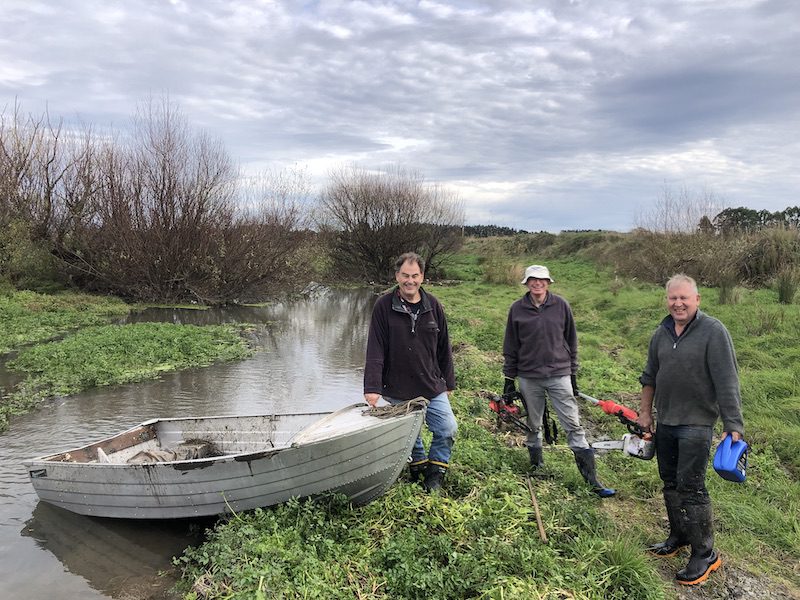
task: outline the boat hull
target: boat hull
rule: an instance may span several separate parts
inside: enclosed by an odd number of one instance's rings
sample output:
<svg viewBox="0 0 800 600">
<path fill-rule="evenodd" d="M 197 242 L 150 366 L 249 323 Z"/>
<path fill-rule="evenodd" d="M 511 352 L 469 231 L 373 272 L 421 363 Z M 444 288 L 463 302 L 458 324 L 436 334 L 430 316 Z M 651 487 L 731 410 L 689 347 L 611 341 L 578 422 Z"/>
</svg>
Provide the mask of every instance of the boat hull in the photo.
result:
<svg viewBox="0 0 800 600">
<path fill-rule="evenodd" d="M 213 429 L 223 447 L 239 436 L 250 435 L 249 451 L 193 460 L 138 463 L 71 462 L 63 457 L 91 455 L 103 442 L 65 453 L 26 462 L 32 483 L 41 500 L 80 514 L 104 517 L 139 519 L 167 519 L 197 517 L 230 513 L 278 504 L 294 497 L 308 497 L 330 492 L 344 493 L 355 504 L 364 504 L 383 494 L 397 478 L 407 460 L 424 418 L 424 409 L 400 417 L 380 418 L 364 415 L 364 405 L 354 405 L 320 419 L 318 414 L 311 417 L 311 424 L 294 432 L 281 426 L 281 416 L 263 417 L 229 417 L 197 419 L 177 419 L 148 422 L 128 432 L 139 432 L 142 428 L 161 427 L 158 438 L 192 439 L 209 433 Z M 272 431 L 259 439 L 262 430 Z M 294 418 L 295 427 L 304 422 Z"/>
</svg>

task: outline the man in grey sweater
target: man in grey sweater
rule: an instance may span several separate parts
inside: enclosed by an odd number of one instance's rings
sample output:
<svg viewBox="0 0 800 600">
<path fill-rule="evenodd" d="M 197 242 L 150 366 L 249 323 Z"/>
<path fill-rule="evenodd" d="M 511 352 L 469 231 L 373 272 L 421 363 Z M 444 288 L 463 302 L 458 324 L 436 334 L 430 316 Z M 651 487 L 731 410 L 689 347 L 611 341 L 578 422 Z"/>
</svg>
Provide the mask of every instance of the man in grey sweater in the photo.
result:
<svg viewBox="0 0 800 600">
<path fill-rule="evenodd" d="M 679 273 L 666 283 L 666 297 L 669 314 L 661 323 L 650 340 L 646 365 L 640 379 L 642 390 L 638 423 L 647 430 L 652 428 L 654 400 L 658 424 L 655 434 L 656 454 L 670 529 L 669 538 L 648 548 L 651 553 L 661 557 L 673 556 L 684 546 L 692 546 L 688 565 L 677 573 L 676 578 L 680 584 L 694 585 L 706 580 L 723 563 L 713 547 L 713 528 L 710 498 L 705 486 L 706 471 L 712 443 L 713 427 L 719 417 L 723 422 L 722 440 L 730 434 L 733 441 L 739 440 L 744 432 L 736 357 L 731 337 L 723 324 L 699 310 L 700 299 L 695 280 Z"/>
</svg>

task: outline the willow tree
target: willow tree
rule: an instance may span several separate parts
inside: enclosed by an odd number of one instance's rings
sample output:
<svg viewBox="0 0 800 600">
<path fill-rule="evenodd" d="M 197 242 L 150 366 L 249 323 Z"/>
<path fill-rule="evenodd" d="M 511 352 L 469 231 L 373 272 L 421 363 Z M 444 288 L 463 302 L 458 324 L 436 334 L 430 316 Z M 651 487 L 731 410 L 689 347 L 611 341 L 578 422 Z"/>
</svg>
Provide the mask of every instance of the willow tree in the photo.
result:
<svg viewBox="0 0 800 600">
<path fill-rule="evenodd" d="M 392 279 L 394 259 L 404 252 L 415 251 L 427 261 L 426 275 L 435 275 L 450 256 L 461 246 L 464 216 L 462 205 L 457 195 L 439 185 L 427 183 L 420 173 L 397 167 L 382 171 L 372 171 L 350 165 L 330 172 L 330 181 L 319 197 L 317 220 L 319 226 L 332 232 L 335 265 L 368 281 L 382 282 Z"/>
</svg>

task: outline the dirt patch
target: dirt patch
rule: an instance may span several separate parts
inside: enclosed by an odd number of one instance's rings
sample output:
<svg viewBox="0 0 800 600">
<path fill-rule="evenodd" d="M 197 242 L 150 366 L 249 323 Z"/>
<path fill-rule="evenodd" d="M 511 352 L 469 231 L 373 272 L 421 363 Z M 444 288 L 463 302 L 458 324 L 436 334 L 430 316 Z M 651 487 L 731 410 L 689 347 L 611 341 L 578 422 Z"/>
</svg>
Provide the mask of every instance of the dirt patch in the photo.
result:
<svg viewBox="0 0 800 600">
<path fill-rule="evenodd" d="M 697 586 L 689 587 L 674 584 L 678 600 L 800 600 L 800 592 L 791 590 L 779 583 L 762 576 L 758 577 L 748 573 L 734 566 L 723 564 L 723 567 L 711 575 L 709 580 Z M 673 580 L 674 572 L 665 568 L 661 570 L 666 579 Z"/>
</svg>

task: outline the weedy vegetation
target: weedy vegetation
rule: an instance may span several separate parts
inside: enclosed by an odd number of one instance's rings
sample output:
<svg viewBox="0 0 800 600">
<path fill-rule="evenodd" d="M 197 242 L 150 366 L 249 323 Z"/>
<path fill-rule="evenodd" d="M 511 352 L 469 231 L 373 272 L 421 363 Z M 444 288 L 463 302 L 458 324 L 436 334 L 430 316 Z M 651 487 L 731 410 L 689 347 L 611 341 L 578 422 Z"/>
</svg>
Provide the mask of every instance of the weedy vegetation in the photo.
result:
<svg viewBox="0 0 800 600">
<path fill-rule="evenodd" d="M 638 407 L 639 379 L 650 335 L 665 314 L 663 288 L 615 273 L 578 258 L 560 259 L 536 253 L 511 254 L 506 266 L 498 255 L 484 252 L 487 240 L 478 240 L 447 267 L 449 276 L 468 275 L 469 280 L 453 285 L 428 287 L 446 306 L 456 358 L 458 389 L 451 398 L 459 423 L 459 433 L 443 494 L 425 495 L 417 485 L 400 480 L 387 494 L 364 507 L 350 507 L 340 496 L 304 501 L 234 516 L 210 530 L 207 542 L 175 560 L 183 575 L 182 593 L 187 600 L 208 598 L 511 599 L 654 599 L 678 597 L 672 574 L 684 565 L 686 555 L 661 561 L 645 556 L 643 545 L 666 536 L 661 487 L 655 464 L 609 452 L 598 459 L 601 480 L 619 490 L 616 498 L 601 501 L 585 488 L 563 439 L 546 449 L 544 473 L 533 481 L 549 542 L 540 541 L 526 482 L 527 455 L 517 434 L 499 428 L 480 391 L 501 391 L 502 339 L 508 306 L 525 291 L 518 282 L 505 282 L 502 276 L 530 263 L 547 263 L 556 280 L 552 289 L 570 300 L 579 326 L 581 360 L 580 387 L 592 395 Z M 752 448 L 747 482 L 739 485 L 724 481 L 710 469 L 708 481 L 716 512 L 717 544 L 729 568 L 764 578 L 792 594 L 799 589 L 800 515 L 800 388 L 796 371 L 800 315 L 796 306 L 779 304 L 775 291 L 742 289 L 738 304 L 720 304 L 716 289 L 702 288 L 703 309 L 728 325 L 739 353 L 746 432 Z M 625 431 L 615 420 L 586 405 L 583 418 L 593 437 L 620 438 Z M 705 584 L 706 598 L 726 593 L 724 569 Z M 481 255 L 469 251 L 480 245 Z"/>
<path fill-rule="evenodd" d="M 47 338 L 62 332 L 63 338 L 21 348 L 14 358 L 7 363 L 10 369 L 23 375 L 23 379 L 0 403 L 0 430 L 5 429 L 11 415 L 25 412 L 48 398 L 69 395 L 94 387 L 134 382 L 157 377 L 164 372 L 208 365 L 216 361 L 240 359 L 252 352 L 236 327 L 228 325 L 200 327 L 185 325 L 148 323 L 121 325 L 92 325 L 71 333 L 63 333 L 81 323 L 92 323 L 117 313 L 119 306 L 129 310 L 125 304 L 112 302 L 95 305 L 81 295 L 59 300 L 38 299 L 48 312 L 31 314 L 32 301 L 28 292 L 18 294 L 16 303 L 10 302 L 6 305 L 18 326 L 31 322 L 28 339 Z M 8 340 L 9 344 L 19 343 L 17 337 Z M 87 305 L 95 308 L 82 314 Z M 20 300 L 26 304 L 24 310 L 20 305 Z"/>
<path fill-rule="evenodd" d="M 56 294 L 45 294 L 29 291 L 18 291 L 9 286 L 0 288 L 0 355 L 29 344 L 46 341 L 83 327 L 108 323 L 111 319 L 124 317 L 129 311 L 130 307 L 118 298 L 70 292 L 64 292 Z"/>
</svg>

